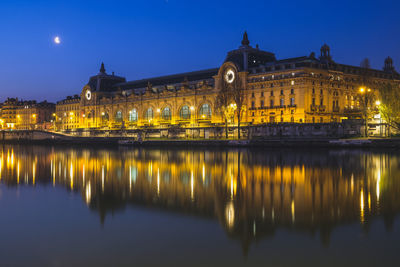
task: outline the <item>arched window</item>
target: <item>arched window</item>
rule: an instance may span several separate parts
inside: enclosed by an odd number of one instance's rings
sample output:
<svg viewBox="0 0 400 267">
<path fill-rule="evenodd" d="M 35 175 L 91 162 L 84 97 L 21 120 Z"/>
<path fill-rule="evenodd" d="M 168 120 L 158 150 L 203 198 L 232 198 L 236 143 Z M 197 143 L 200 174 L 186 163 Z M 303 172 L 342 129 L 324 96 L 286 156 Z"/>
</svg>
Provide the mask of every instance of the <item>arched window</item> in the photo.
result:
<svg viewBox="0 0 400 267">
<path fill-rule="evenodd" d="M 165 107 L 162 112 L 162 119 L 165 120 L 171 120 L 171 109 L 169 107 Z"/>
<path fill-rule="evenodd" d="M 185 120 L 190 119 L 191 113 L 190 115 L 190 110 L 189 106 L 186 105 L 182 107 L 180 111 L 180 118 Z"/>
<path fill-rule="evenodd" d="M 152 120 L 153 118 L 153 112 L 152 108 L 148 108 L 145 114 L 145 119 L 148 120 Z"/>
<path fill-rule="evenodd" d="M 122 110 L 121 112 L 120 110 L 116 112 L 115 117 L 115 121 L 120 122 L 122 122 L 123 118 L 122 114 Z"/>
<path fill-rule="evenodd" d="M 200 107 L 199 112 L 199 114 L 201 118 L 211 118 L 211 108 L 209 104 L 204 104 Z"/>
<path fill-rule="evenodd" d="M 101 117 L 102 121 L 108 121 L 109 120 L 109 116 L 107 112 L 102 112 Z"/>
<path fill-rule="evenodd" d="M 138 119 L 138 113 L 136 109 L 135 108 L 133 109 L 129 112 L 129 121 L 132 122 L 136 122 Z"/>
</svg>

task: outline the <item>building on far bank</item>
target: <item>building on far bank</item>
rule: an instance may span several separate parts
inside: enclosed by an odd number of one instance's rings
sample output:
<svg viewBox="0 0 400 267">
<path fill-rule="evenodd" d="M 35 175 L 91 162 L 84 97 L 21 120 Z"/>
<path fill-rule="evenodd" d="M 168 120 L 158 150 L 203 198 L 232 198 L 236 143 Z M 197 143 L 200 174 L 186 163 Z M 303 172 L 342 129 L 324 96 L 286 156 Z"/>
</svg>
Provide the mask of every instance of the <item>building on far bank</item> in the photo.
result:
<svg viewBox="0 0 400 267">
<path fill-rule="evenodd" d="M 232 90 L 233 86 L 240 87 L 244 95 L 244 112 L 242 116 L 242 125 L 260 125 L 270 123 L 316 123 L 339 122 L 345 119 L 353 119 L 362 118 L 358 97 L 360 87 L 365 86 L 376 92 L 384 83 L 400 84 L 400 75 L 394 70 L 392 59 L 386 58 L 383 70 L 368 69 L 338 63 L 334 61 L 329 47 L 325 44 L 321 48 L 319 58 L 314 52 L 307 56 L 284 59 L 277 59 L 274 53 L 261 50 L 258 45 L 252 47 L 245 32 L 240 47 L 228 53 L 223 64 L 218 68 L 132 81 L 128 81 L 123 77 L 107 74 L 103 64 L 98 74 L 90 78 L 88 83 L 82 88 L 80 96 L 70 97 L 57 103 L 57 129 L 62 130 L 83 128 L 88 129 L 133 129 L 153 127 L 160 128 L 167 128 L 171 126 L 179 126 L 183 128 L 203 128 L 224 125 L 224 119 L 217 103 L 217 96 L 221 89 Z M 230 122 L 232 126 L 238 124 L 234 117 Z"/>
<path fill-rule="evenodd" d="M 18 98 L 7 98 L 7 100 L 2 104 L 1 115 L 1 125 L 3 129 L 15 129 L 17 116 L 16 113 L 18 108 L 22 105 L 22 101 L 18 100 Z"/>
<path fill-rule="evenodd" d="M 54 123 L 53 122 L 54 118 L 53 114 L 55 113 L 55 104 L 45 101 L 38 103 L 35 101 L 24 101 L 21 106 L 18 107 L 16 111 L 16 121 L 15 128 L 21 130 L 49 130 L 53 127 Z"/>
<path fill-rule="evenodd" d="M 3 127 L 3 123 L 2 114 L 2 109 L 3 103 L 0 103 L 0 131 Z"/>
<path fill-rule="evenodd" d="M 61 131 L 66 130 L 76 129 L 81 127 L 79 123 L 81 118 L 79 117 L 80 111 L 80 107 L 81 99 L 79 95 L 75 95 L 73 96 L 69 96 L 65 99 L 57 102 L 56 107 L 55 118 L 55 130 Z"/>
</svg>

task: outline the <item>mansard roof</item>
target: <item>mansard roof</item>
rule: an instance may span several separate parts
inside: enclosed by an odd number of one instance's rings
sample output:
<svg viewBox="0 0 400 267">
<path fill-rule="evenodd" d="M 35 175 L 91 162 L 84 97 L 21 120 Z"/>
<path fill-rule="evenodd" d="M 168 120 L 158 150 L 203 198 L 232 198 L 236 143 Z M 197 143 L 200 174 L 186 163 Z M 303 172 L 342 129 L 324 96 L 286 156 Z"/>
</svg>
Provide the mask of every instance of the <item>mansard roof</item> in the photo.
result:
<svg viewBox="0 0 400 267">
<path fill-rule="evenodd" d="M 271 72 L 281 70 L 287 70 L 299 68 L 310 68 L 342 72 L 348 74 L 353 74 L 358 75 L 367 73 L 375 77 L 382 78 L 391 78 L 400 79 L 400 75 L 394 71 L 390 72 L 382 70 L 372 69 L 366 69 L 361 67 L 338 63 L 331 61 L 327 62 L 324 58 L 323 60 L 315 58 L 313 52 L 310 56 L 306 56 L 290 58 L 281 60 L 277 60 L 273 62 L 269 62 L 265 64 L 261 64 L 257 66 L 249 68 L 249 74 L 259 74 L 267 72 Z"/>
<path fill-rule="evenodd" d="M 123 82 L 127 82 L 126 81 L 125 77 L 115 76 L 114 73 L 111 75 L 107 74 L 105 70 L 104 63 L 101 63 L 101 66 L 100 71 L 97 75 L 90 77 L 88 84 L 90 87 L 92 91 L 110 91 L 115 84 Z"/>
<path fill-rule="evenodd" d="M 186 82 L 190 82 L 197 81 L 212 79 L 216 74 L 217 76 L 219 68 L 212 68 L 214 69 L 209 69 L 198 71 L 184 73 L 165 76 L 156 77 L 152 78 L 137 80 L 126 82 L 116 84 L 112 87 L 115 89 L 128 90 L 146 88 L 150 83 L 152 87 L 159 86 L 175 84 Z"/>
</svg>

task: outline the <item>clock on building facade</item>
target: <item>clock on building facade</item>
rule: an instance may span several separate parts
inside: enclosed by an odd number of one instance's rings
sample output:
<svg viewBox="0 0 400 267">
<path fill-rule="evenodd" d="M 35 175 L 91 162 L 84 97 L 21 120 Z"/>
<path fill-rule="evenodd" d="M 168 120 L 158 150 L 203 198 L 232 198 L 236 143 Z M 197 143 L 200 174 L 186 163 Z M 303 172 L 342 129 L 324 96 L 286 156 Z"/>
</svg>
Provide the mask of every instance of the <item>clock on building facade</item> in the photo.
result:
<svg viewBox="0 0 400 267">
<path fill-rule="evenodd" d="M 225 72 L 224 77 L 225 81 L 229 84 L 231 84 L 235 81 L 236 75 L 233 69 L 232 68 L 228 68 Z"/>
<path fill-rule="evenodd" d="M 90 90 L 86 90 L 85 95 L 85 96 L 87 100 L 91 100 L 92 94 Z"/>
</svg>

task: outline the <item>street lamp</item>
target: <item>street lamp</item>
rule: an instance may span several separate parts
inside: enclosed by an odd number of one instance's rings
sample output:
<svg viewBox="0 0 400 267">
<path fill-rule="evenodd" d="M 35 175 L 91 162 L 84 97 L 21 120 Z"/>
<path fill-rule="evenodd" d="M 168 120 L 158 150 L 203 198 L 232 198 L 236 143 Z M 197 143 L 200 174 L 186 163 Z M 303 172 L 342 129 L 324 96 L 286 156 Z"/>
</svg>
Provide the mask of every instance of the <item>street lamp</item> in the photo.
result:
<svg viewBox="0 0 400 267">
<path fill-rule="evenodd" d="M 360 86 L 359 91 L 362 97 L 360 97 L 362 100 L 362 111 L 364 116 L 365 124 L 365 136 L 368 137 L 368 113 L 371 108 L 369 107 L 373 105 L 373 101 L 372 103 L 373 99 L 374 101 L 372 89 L 371 88 L 361 87 Z M 374 103 L 376 104 L 380 104 L 379 100 Z"/>
</svg>

